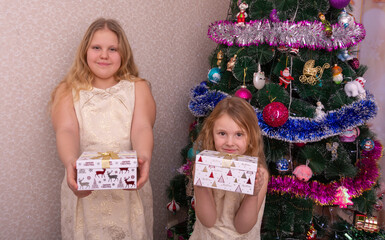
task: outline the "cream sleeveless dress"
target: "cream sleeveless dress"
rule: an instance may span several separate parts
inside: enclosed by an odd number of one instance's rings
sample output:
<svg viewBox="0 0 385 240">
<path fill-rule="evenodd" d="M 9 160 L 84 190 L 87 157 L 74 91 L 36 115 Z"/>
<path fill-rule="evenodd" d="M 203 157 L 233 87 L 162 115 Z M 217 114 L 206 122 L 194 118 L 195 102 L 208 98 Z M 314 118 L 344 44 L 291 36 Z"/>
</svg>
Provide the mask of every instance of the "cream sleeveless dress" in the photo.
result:
<svg viewBox="0 0 385 240">
<path fill-rule="evenodd" d="M 124 190 L 107 190 L 93 191 L 91 195 L 84 198 L 77 198 L 69 188 L 64 177 L 61 189 L 61 221 L 62 239 L 113 240 L 131 239 L 140 240 L 153 240 L 153 205 L 151 185 L 148 181 L 142 189 L 130 191 Z M 107 90 L 94 88 L 90 91 L 80 91 L 80 97 L 78 101 L 73 101 L 80 129 L 80 151 L 96 151 L 96 152 L 131 150 L 130 134 L 135 98 L 135 86 L 134 82 L 123 80 Z"/>
<path fill-rule="evenodd" d="M 257 222 L 253 228 L 249 232 L 244 234 L 240 234 L 237 232 L 233 223 L 235 215 L 245 195 L 243 194 L 217 189 L 213 189 L 213 194 L 216 205 L 217 216 L 216 221 L 213 227 L 208 228 L 201 224 L 201 223 L 197 217 L 195 223 L 193 232 L 189 240 L 260 240 L 260 231 L 261 225 L 265 204 L 265 199 L 263 202 L 260 209 Z"/>
</svg>

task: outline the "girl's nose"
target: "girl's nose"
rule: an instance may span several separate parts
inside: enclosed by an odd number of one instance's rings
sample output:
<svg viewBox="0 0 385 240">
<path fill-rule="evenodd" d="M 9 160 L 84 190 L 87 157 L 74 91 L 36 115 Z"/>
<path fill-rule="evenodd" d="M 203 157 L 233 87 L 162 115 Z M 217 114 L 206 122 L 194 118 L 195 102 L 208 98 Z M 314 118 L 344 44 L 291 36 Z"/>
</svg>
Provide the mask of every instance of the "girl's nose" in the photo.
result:
<svg viewBox="0 0 385 240">
<path fill-rule="evenodd" d="M 233 146 L 233 138 L 230 136 L 229 135 L 226 139 L 226 144 L 231 146 L 232 144 Z"/>
<path fill-rule="evenodd" d="M 104 59 L 108 58 L 108 52 L 103 50 L 103 51 L 100 52 L 100 58 Z"/>
</svg>

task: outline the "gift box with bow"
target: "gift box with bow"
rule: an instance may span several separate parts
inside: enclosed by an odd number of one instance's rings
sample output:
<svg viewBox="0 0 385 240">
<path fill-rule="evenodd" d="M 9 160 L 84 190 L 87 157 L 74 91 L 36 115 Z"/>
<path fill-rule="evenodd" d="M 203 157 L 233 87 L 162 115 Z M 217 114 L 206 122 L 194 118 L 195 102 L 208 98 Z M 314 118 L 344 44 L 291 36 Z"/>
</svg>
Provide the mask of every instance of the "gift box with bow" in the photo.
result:
<svg viewBox="0 0 385 240">
<path fill-rule="evenodd" d="M 78 190 L 93 190 L 116 189 L 137 189 L 137 156 L 136 151 L 122 151 L 118 153 L 112 152 L 83 152 L 76 162 Z"/>
</svg>

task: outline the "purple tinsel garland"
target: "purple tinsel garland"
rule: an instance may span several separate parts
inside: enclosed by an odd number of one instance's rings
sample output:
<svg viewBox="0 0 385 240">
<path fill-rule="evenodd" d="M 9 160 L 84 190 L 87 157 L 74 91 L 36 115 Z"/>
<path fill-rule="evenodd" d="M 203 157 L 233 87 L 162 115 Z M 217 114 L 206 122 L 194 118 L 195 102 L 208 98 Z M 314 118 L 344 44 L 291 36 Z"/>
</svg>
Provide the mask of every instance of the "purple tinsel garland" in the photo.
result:
<svg viewBox="0 0 385 240">
<path fill-rule="evenodd" d="M 283 46 L 300 48 L 319 49 L 325 49 L 328 51 L 339 49 L 344 49 L 356 45 L 364 39 L 366 34 L 365 30 L 362 24 L 354 22 L 347 27 L 341 26 L 338 23 L 331 25 L 333 33 L 332 37 L 327 37 L 324 31 L 324 27 L 322 23 L 318 21 L 311 22 L 307 21 L 293 22 L 286 21 L 282 22 L 272 22 L 267 19 L 256 20 L 245 23 L 245 27 L 239 26 L 233 22 L 223 20 L 212 23 L 209 27 L 208 32 L 208 36 L 215 42 L 219 44 L 224 44 L 230 46 L 236 45 L 241 47 L 253 45 L 268 44 L 271 46 Z"/>
<path fill-rule="evenodd" d="M 375 148 L 371 151 L 362 151 L 360 160 L 357 165 L 359 172 L 355 178 L 343 178 L 338 182 L 335 181 L 328 184 L 323 184 L 316 181 L 312 181 L 306 182 L 299 180 L 294 176 L 272 176 L 268 185 L 268 192 L 271 194 L 278 193 L 282 194 L 287 193 L 298 197 L 311 199 L 320 205 L 332 205 L 335 200 L 335 196 L 337 192 L 338 187 L 343 186 L 347 188 L 350 196 L 354 197 L 358 197 L 365 191 L 371 188 L 376 183 L 379 173 L 378 167 L 376 161 L 382 157 L 382 153 L 383 147 L 379 141 L 375 141 Z"/>
</svg>

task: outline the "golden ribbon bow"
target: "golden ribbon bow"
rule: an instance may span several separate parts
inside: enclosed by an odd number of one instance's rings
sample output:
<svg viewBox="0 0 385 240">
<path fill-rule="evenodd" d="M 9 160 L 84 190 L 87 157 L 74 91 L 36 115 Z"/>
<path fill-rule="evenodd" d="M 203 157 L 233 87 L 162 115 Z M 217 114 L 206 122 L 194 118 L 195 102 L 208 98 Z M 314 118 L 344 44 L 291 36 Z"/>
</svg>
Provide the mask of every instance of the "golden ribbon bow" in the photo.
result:
<svg viewBox="0 0 385 240">
<path fill-rule="evenodd" d="M 222 162 L 222 167 L 226 168 L 235 167 L 235 165 L 232 160 L 238 160 L 238 156 L 239 157 L 242 155 L 234 154 L 219 153 L 215 155 L 218 157 L 223 157 Z"/>
<path fill-rule="evenodd" d="M 109 160 L 112 159 L 119 159 L 119 157 L 117 153 L 110 151 L 106 152 L 98 152 L 99 155 L 95 157 L 92 157 L 92 159 L 95 159 L 102 158 L 102 168 L 110 168 L 110 164 Z"/>
</svg>

